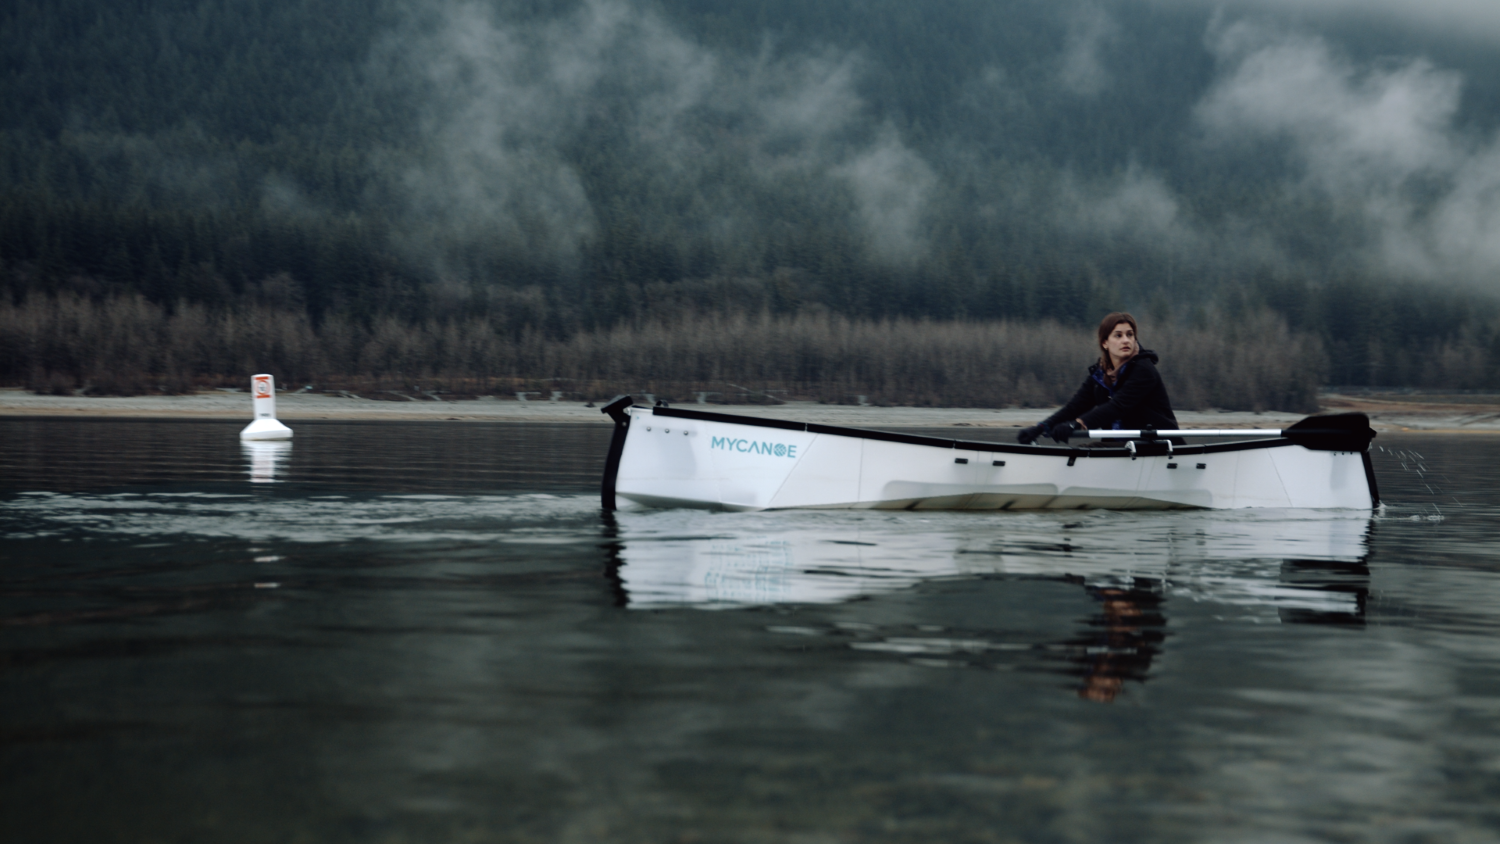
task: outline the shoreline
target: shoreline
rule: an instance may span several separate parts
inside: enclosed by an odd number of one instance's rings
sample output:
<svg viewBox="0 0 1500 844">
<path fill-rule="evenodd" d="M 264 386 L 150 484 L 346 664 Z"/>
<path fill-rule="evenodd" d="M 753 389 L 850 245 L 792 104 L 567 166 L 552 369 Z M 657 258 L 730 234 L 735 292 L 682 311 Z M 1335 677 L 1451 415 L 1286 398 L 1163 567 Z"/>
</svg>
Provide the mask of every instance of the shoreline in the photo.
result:
<svg viewBox="0 0 1500 844">
<path fill-rule="evenodd" d="M 284 421 L 398 421 L 611 424 L 598 408 L 576 402 L 522 401 L 490 397 L 456 401 L 384 401 L 326 394 L 284 393 L 277 396 L 278 418 Z M 0 388 L 0 418 L 38 417 L 91 419 L 252 419 L 249 392 L 208 391 L 182 396 L 97 397 L 36 395 L 19 388 Z M 1044 408 L 931 408 L 830 405 L 807 401 L 774 405 L 676 404 L 682 408 L 853 427 L 1022 427 L 1034 423 L 1051 411 Z M 1330 394 L 1321 402 L 1326 412 L 1357 411 L 1368 414 L 1376 431 L 1411 433 L 1500 433 L 1500 395 L 1489 402 L 1448 403 Z M 1301 413 L 1179 410 L 1175 413 L 1183 427 L 1247 428 L 1286 427 L 1305 417 Z"/>
</svg>

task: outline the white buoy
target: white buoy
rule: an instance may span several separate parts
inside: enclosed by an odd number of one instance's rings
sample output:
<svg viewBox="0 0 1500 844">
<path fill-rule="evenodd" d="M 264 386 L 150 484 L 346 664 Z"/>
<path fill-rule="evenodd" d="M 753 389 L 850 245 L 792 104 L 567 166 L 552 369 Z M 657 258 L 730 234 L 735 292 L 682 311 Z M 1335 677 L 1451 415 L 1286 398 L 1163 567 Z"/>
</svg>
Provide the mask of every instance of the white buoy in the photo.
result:
<svg viewBox="0 0 1500 844">
<path fill-rule="evenodd" d="M 257 441 L 262 440 L 284 440 L 292 438 L 293 432 L 276 419 L 274 379 L 271 374 L 256 374 L 252 379 L 254 419 L 240 434 L 241 440 Z"/>
</svg>

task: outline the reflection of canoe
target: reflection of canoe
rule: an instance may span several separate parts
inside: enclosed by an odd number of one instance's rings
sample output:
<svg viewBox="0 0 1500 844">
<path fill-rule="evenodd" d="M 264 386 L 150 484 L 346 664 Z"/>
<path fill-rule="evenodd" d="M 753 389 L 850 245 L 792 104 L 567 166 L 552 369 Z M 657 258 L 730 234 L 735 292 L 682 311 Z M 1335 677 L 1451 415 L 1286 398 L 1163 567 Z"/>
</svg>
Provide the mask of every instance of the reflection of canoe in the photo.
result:
<svg viewBox="0 0 1500 844">
<path fill-rule="evenodd" d="M 682 606 L 716 608 L 752 605 L 834 603 L 907 588 L 934 579 L 993 576 L 1066 578 L 1104 589 L 1117 583 L 1153 582 L 1169 596 L 1284 614 L 1291 611 L 1353 616 L 1361 611 L 1357 594 L 1367 587 L 1368 537 L 1372 522 L 1368 513 L 1302 510 L 1131 516 L 1101 514 L 1065 524 L 1054 515 L 1016 515 L 1001 525 L 960 515 L 926 516 L 919 526 L 906 515 L 872 519 L 814 514 L 772 514 L 738 517 L 754 521 L 732 521 L 684 511 L 621 515 L 616 576 L 631 608 Z M 1362 570 L 1364 582 L 1351 590 L 1345 582 Z"/>
<path fill-rule="evenodd" d="M 893 660 L 928 667 L 1039 671 L 1077 678 L 1070 683 L 1078 697 L 1101 702 L 1116 700 L 1130 684 L 1147 682 L 1169 641 L 1171 616 L 1277 624 L 1329 624 L 1355 628 L 1364 625 L 1371 580 L 1367 564 L 1372 514 L 1346 510 L 1261 510 L 1130 513 L 1017 513 L 989 517 L 963 513 L 838 513 L 798 511 L 727 514 L 687 510 L 656 510 L 621 514 L 609 519 L 613 577 L 623 604 L 632 609 L 723 609 L 775 605 L 804 605 L 800 612 L 765 614 L 769 634 L 794 638 L 796 650 L 827 653 L 848 649 L 864 659 Z M 868 599 L 938 580 L 967 581 L 883 601 L 856 613 L 813 611 L 805 606 Z M 1041 601 L 1055 613 L 1013 615 L 1016 600 Z"/>
<path fill-rule="evenodd" d="M 1288 507 L 1372 509 L 1379 501 L 1367 447 L 1373 433 L 1362 413 L 1320 418 L 1329 425 L 1299 439 L 1290 428 L 1282 436 L 1200 445 L 1175 445 L 1160 439 L 1128 442 L 1126 447 L 1075 448 L 971 442 L 670 408 L 633 406 L 628 396 L 604 409 L 617 423 L 604 478 L 604 507 L 687 507 L 738 510 L 797 508 L 856 509 L 1139 509 Z"/>
</svg>

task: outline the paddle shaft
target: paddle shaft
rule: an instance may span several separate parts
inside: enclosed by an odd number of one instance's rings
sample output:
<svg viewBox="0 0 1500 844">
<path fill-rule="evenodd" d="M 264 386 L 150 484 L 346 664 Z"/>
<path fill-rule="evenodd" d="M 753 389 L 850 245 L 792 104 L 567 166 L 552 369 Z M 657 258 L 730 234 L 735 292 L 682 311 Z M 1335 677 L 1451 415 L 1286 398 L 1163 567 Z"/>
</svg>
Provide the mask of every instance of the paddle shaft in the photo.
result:
<svg viewBox="0 0 1500 844">
<path fill-rule="evenodd" d="M 1174 437 L 1278 437 L 1283 436 L 1283 429 L 1186 429 L 1184 430 L 1159 430 L 1152 432 L 1151 438 L 1158 439 Z M 1139 430 L 1092 429 L 1087 431 L 1087 437 L 1094 439 L 1141 439 L 1147 436 L 1146 432 Z"/>
<path fill-rule="evenodd" d="M 1282 438 L 1310 450 L 1325 451 L 1368 451 L 1369 444 L 1376 434 L 1363 413 L 1343 413 L 1308 417 L 1289 427 L 1280 429 L 1193 429 L 1159 430 L 1147 429 L 1125 430 L 1095 429 L 1085 432 L 1088 439 L 1116 439 L 1154 441 L 1173 439 L 1179 437 L 1221 437 L 1243 439 Z"/>
</svg>

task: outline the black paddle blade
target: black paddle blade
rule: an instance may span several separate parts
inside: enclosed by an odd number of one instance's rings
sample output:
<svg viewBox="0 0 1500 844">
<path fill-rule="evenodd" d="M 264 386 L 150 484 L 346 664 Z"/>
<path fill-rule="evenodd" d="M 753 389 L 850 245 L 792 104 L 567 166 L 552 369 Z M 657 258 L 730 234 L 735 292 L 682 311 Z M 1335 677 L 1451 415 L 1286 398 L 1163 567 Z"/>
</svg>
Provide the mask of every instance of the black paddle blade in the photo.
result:
<svg viewBox="0 0 1500 844">
<path fill-rule="evenodd" d="M 1376 432 L 1370 427 L 1368 417 L 1362 413 L 1342 413 L 1309 417 L 1282 431 L 1282 437 L 1311 450 L 1362 452 L 1367 450 L 1372 439 L 1376 436 Z"/>
</svg>

